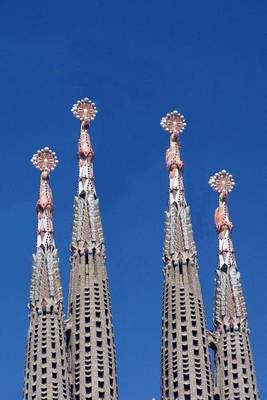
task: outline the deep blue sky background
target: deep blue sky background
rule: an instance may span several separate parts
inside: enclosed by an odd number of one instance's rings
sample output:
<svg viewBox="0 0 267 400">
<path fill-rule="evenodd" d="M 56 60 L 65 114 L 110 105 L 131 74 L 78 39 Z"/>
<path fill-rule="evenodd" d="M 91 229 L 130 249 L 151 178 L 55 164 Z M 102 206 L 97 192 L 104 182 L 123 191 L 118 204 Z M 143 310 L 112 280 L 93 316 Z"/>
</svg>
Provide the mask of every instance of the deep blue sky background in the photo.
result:
<svg viewBox="0 0 267 400">
<path fill-rule="evenodd" d="M 184 113 L 188 124 L 182 139 L 182 157 L 185 162 L 185 182 L 187 199 L 191 206 L 194 231 L 199 253 L 200 273 L 208 323 L 211 328 L 217 246 L 212 216 L 218 199 L 207 183 L 210 175 L 224 167 L 234 175 L 236 186 L 229 202 L 234 228 L 234 241 L 248 308 L 253 348 L 261 399 L 267 398 L 266 370 L 267 314 L 266 230 L 267 176 L 266 160 L 267 92 L 267 0 L 204 1 L 180 0 L 150 1 L 138 0 L 102 1 L 2 1 L 0 5 L 0 41 L 1 217 L 1 317 L 0 332 L 1 354 L 1 394 L 3 399 L 16 400 L 22 398 L 24 353 L 28 326 L 27 306 L 31 267 L 31 256 L 35 246 L 35 204 L 38 194 L 39 176 L 29 161 L 36 149 L 48 145 L 57 152 L 60 163 L 52 178 L 54 194 L 56 239 L 60 254 L 62 278 L 66 297 L 69 273 L 68 250 L 71 232 L 73 197 L 77 189 L 76 147 L 79 125 L 69 110 L 76 100 L 87 95 L 96 102 L 99 113 L 91 128 L 93 144 L 96 155 L 95 166 L 96 183 L 101 206 L 108 256 L 108 264 L 117 348 L 120 400 L 159 400 L 160 374 L 160 335 L 162 272 L 161 260 L 165 210 L 167 199 L 167 175 L 164 159 L 169 137 L 159 126 L 160 119 L 166 112 L 177 109 Z"/>
</svg>

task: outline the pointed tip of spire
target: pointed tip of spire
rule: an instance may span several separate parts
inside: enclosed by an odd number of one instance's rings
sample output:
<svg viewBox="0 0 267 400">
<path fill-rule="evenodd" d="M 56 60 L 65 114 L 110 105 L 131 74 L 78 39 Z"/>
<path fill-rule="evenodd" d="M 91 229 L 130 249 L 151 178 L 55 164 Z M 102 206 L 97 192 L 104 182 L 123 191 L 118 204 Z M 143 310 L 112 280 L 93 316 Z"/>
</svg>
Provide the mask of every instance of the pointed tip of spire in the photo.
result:
<svg viewBox="0 0 267 400">
<path fill-rule="evenodd" d="M 95 118 L 98 111 L 97 110 L 95 103 L 90 100 L 90 99 L 86 97 L 80 100 L 79 100 L 75 103 L 71 109 L 71 111 L 75 117 L 81 121 L 81 122 L 86 121 L 91 121 Z"/>
<path fill-rule="evenodd" d="M 216 173 L 212 176 L 211 176 L 209 180 L 209 184 L 214 191 L 220 194 L 222 193 L 226 195 L 232 191 L 235 185 L 235 183 L 232 175 L 227 172 L 227 171 L 223 169 L 222 171 Z"/>
<path fill-rule="evenodd" d="M 183 131 L 186 126 L 185 118 L 184 117 L 181 113 L 176 110 L 172 111 L 173 112 L 168 113 L 162 118 L 160 123 L 161 127 L 167 131 L 172 134 L 179 134 Z"/>
<path fill-rule="evenodd" d="M 49 147 L 45 147 L 42 149 L 37 151 L 33 156 L 31 160 L 32 164 L 38 169 L 42 172 L 45 171 L 49 173 L 55 169 L 58 163 L 58 160 L 55 152 L 48 148 Z"/>
</svg>

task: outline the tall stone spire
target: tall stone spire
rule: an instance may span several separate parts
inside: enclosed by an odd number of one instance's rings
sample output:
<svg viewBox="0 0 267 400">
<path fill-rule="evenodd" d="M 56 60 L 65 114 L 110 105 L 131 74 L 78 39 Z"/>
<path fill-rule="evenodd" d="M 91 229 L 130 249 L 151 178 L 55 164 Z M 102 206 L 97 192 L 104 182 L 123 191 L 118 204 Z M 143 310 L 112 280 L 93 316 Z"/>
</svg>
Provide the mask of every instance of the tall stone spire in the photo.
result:
<svg viewBox="0 0 267 400">
<path fill-rule="evenodd" d="M 168 208 L 166 212 L 166 227 L 163 260 L 164 264 L 164 283 L 162 321 L 161 370 L 162 380 L 161 384 L 162 392 L 162 400 L 209 400 L 213 398 L 207 335 L 201 290 L 198 275 L 198 266 L 195 242 L 194 242 L 191 222 L 190 209 L 186 202 L 183 181 L 183 162 L 180 157 L 179 136 L 186 124 L 183 116 L 174 110 L 161 120 L 161 126 L 170 133 L 170 146 L 167 151 L 166 156 L 167 167 L 169 172 L 169 193 Z"/>
<path fill-rule="evenodd" d="M 58 400 L 69 399 L 64 333 L 63 298 L 60 279 L 58 254 L 55 245 L 53 223 L 53 207 L 52 192 L 49 183 L 50 172 L 55 168 L 58 161 L 55 153 L 46 147 L 33 156 L 32 163 L 41 172 L 40 183 L 40 193 L 37 205 L 37 216 L 38 220 L 36 252 L 33 256 L 33 270 L 31 284 L 29 306 L 29 325 L 27 345 L 27 352 L 25 366 L 24 393 L 24 400 Z"/>
<path fill-rule="evenodd" d="M 115 347 L 114 342 L 110 299 L 105 261 L 105 248 L 101 221 L 99 211 L 99 203 L 95 189 L 93 169 L 93 161 L 94 155 L 88 130 L 90 122 L 95 118 L 97 110 L 94 103 L 86 98 L 73 105 L 72 113 L 81 121 L 78 151 L 79 176 L 78 181 L 78 192 L 75 198 L 73 229 L 71 248 L 71 272 L 69 294 L 69 302 L 67 328 L 67 343 L 70 380 L 72 400 L 117 400 L 117 385 Z"/>
<path fill-rule="evenodd" d="M 219 250 L 218 263 L 216 273 L 216 293 L 214 319 L 215 329 L 213 347 L 215 350 L 215 391 L 216 399 L 225 400 L 255 400 L 259 399 L 257 389 L 248 329 L 247 312 L 240 280 L 240 274 L 237 269 L 234 249 L 231 236 L 233 226 L 230 220 L 227 202 L 228 195 L 232 190 L 235 184 L 232 175 L 223 170 L 211 177 L 209 182 L 211 186 L 219 195 L 219 205 L 215 212 L 215 223 L 219 241 Z"/>
</svg>

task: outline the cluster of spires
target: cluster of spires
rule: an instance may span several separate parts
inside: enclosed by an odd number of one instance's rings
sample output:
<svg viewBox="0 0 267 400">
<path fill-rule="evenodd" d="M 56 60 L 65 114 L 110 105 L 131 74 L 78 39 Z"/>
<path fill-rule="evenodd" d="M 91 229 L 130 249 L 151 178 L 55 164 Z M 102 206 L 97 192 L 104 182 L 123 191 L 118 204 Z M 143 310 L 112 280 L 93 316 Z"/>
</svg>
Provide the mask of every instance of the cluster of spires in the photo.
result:
<svg viewBox="0 0 267 400">
<path fill-rule="evenodd" d="M 33 269 L 30 296 L 30 324 L 28 334 L 24 389 L 24 400 L 114 400 L 118 398 L 116 361 L 109 290 L 105 262 L 104 238 L 94 180 L 93 167 L 94 154 L 88 129 L 97 112 L 95 104 L 87 97 L 75 103 L 71 111 L 81 124 L 78 146 L 78 192 L 75 198 L 73 230 L 71 246 L 71 270 L 69 294 L 68 317 L 64 321 L 63 298 L 53 224 L 53 199 L 49 181 L 50 172 L 54 170 L 58 162 L 56 154 L 47 147 L 37 151 L 31 161 L 40 172 L 40 193 L 37 205 L 37 245 L 33 260 Z M 167 150 L 166 161 L 169 174 L 169 197 L 166 215 L 166 227 L 163 259 L 164 265 L 164 281 L 162 321 L 161 368 L 161 400 L 259 400 L 250 345 L 246 308 L 235 258 L 235 254 L 231 236 L 232 228 L 227 203 L 228 196 L 235 184 L 232 175 L 223 170 L 212 176 L 209 181 L 210 186 L 219 196 L 219 205 L 215 212 L 215 224 L 218 235 L 219 246 L 218 263 L 216 271 L 216 288 L 214 318 L 215 331 L 209 331 L 206 326 L 200 284 L 198 276 L 198 262 L 191 221 L 190 208 L 186 202 L 183 179 L 183 162 L 180 157 L 179 137 L 186 125 L 184 116 L 175 110 L 161 119 L 160 126 L 170 133 L 170 146 Z M 208 347 L 214 350 L 214 374 L 211 367 Z"/>
</svg>

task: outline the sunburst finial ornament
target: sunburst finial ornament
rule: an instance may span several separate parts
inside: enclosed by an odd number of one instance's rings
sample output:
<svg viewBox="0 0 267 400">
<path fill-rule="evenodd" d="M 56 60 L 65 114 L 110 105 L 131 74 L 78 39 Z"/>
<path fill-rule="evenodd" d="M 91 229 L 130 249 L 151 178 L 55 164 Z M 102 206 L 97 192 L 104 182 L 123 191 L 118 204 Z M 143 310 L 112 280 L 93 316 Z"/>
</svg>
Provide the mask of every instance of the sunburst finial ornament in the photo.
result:
<svg viewBox="0 0 267 400">
<path fill-rule="evenodd" d="M 31 160 L 32 164 L 38 169 L 42 172 L 46 171 L 49 172 L 55 169 L 57 165 L 58 161 L 58 160 L 56 155 L 57 154 L 47 147 L 44 148 L 40 150 L 38 150 L 36 154 L 34 154 Z"/>
<path fill-rule="evenodd" d="M 75 117 L 81 121 L 92 121 L 95 117 L 97 113 L 97 110 L 94 102 L 93 102 L 86 97 L 85 98 L 76 102 L 73 106 L 71 110 Z"/>
<path fill-rule="evenodd" d="M 214 190 L 215 191 L 220 194 L 222 193 L 226 195 L 231 192 L 235 184 L 234 180 L 231 174 L 224 170 L 223 170 L 210 177 L 209 182 L 210 185 Z"/>
<path fill-rule="evenodd" d="M 180 134 L 184 129 L 186 125 L 185 119 L 183 115 L 176 110 L 175 110 L 170 113 L 167 113 L 165 117 L 162 118 L 160 123 L 161 127 L 170 133 L 173 134 Z"/>
</svg>

